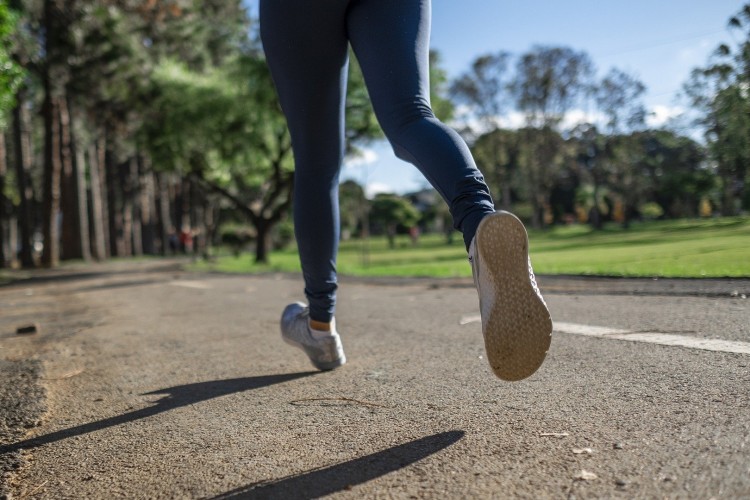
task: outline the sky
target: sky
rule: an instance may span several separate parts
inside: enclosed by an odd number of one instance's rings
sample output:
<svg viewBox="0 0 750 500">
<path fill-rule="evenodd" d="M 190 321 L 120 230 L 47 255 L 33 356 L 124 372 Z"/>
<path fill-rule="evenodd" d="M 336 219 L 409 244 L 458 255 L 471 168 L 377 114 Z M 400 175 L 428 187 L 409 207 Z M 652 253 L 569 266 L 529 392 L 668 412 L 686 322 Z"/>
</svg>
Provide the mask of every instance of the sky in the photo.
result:
<svg viewBox="0 0 750 500">
<path fill-rule="evenodd" d="M 644 101 L 651 114 L 651 124 L 657 126 L 684 110 L 686 105 L 678 97 L 682 84 L 687 80 L 692 69 L 705 64 L 709 56 L 720 43 L 734 43 L 736 35 L 726 28 L 728 19 L 739 11 L 747 0 L 630 0 L 626 2 L 610 0 L 433 0 L 431 48 L 440 52 L 442 66 L 452 80 L 465 72 L 476 57 L 493 52 L 506 51 L 518 56 L 536 45 L 565 46 L 588 53 L 601 76 L 614 66 L 639 78 L 646 87 Z M 386 140 L 367 145 L 360 157 L 347 159 L 342 172 L 342 179 L 354 179 L 367 186 L 369 195 L 382 191 L 404 193 L 429 186 L 416 168 L 396 158 Z M 248 0 L 251 11 L 257 12 L 257 0 Z"/>
</svg>

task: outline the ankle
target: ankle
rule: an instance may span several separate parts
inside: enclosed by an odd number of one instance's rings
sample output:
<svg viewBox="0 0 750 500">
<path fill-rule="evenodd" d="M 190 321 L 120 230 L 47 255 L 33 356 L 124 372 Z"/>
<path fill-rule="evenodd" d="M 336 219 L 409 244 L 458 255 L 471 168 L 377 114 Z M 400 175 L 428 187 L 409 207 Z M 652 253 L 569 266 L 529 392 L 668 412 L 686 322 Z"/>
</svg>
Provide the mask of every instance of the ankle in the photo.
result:
<svg viewBox="0 0 750 500">
<path fill-rule="evenodd" d="M 322 322 L 311 319 L 309 321 L 309 326 L 314 330 L 319 331 L 330 332 L 331 330 L 331 323 L 329 322 Z"/>
</svg>

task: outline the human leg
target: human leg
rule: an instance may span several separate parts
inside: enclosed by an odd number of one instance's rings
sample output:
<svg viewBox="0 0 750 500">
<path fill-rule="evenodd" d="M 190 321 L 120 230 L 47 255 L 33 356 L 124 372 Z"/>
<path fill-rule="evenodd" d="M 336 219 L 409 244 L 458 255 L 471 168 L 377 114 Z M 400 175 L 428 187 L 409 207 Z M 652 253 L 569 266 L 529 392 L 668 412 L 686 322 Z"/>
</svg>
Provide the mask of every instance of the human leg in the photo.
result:
<svg viewBox="0 0 750 500">
<path fill-rule="evenodd" d="M 483 333 L 488 361 L 497 377 L 507 380 L 519 380 L 529 376 L 539 368 L 550 345 L 552 326 L 549 313 L 538 289 L 529 261 L 526 231 L 518 218 L 506 212 L 496 212 L 488 189 L 466 145 L 456 132 L 436 120 L 429 103 L 429 50 L 430 0 L 360 0 L 350 9 L 347 19 L 350 40 L 362 68 L 378 119 L 397 155 L 415 164 L 449 204 L 456 228 L 461 230 L 471 259 L 475 282 L 479 294 Z"/>
<path fill-rule="evenodd" d="M 462 232 L 467 250 L 483 216 L 494 212 L 494 204 L 482 175 L 477 168 L 466 144 L 456 132 L 439 121 L 431 110 L 429 96 L 429 54 L 430 0 L 361 0 L 351 5 L 347 15 L 348 35 L 363 72 L 378 120 L 392 145 L 397 156 L 415 165 L 448 203 L 454 220 L 454 226 Z"/>
<path fill-rule="evenodd" d="M 305 0 L 262 0 L 260 4 L 261 34 L 267 59 L 290 130 L 295 161 L 294 215 L 295 231 L 305 283 L 305 293 L 310 305 L 310 320 L 329 323 L 334 313 L 337 284 L 336 277 L 336 258 L 339 234 L 338 191 L 338 176 L 344 153 L 344 106 L 348 57 L 348 45 L 344 24 L 345 0 L 329 1 L 323 9 L 318 3 Z"/>
</svg>

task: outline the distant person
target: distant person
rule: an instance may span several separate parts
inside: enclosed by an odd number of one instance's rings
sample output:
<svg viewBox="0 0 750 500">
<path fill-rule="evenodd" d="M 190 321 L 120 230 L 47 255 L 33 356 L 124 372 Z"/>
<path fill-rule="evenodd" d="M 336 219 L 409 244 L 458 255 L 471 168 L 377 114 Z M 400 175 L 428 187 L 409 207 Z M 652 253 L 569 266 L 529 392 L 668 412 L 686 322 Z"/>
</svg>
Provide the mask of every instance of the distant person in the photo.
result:
<svg viewBox="0 0 750 500">
<path fill-rule="evenodd" d="M 495 211 L 490 192 L 467 147 L 458 134 L 435 118 L 429 101 L 429 45 L 431 5 L 429 0 L 260 0 L 261 34 L 265 53 L 290 130 L 295 161 L 294 223 L 308 303 L 292 303 L 284 309 L 281 320 L 282 339 L 304 350 L 318 370 L 339 368 L 346 360 L 334 317 L 337 287 L 336 260 L 339 238 L 338 180 L 345 149 L 345 103 L 349 44 L 359 61 L 377 118 L 397 156 L 415 165 L 449 205 L 455 228 L 462 231 L 479 296 L 483 332 L 488 360 L 496 376 L 506 380 L 519 380 L 532 374 L 541 366 L 550 344 L 552 325 L 549 313 L 537 286 L 529 263 L 527 234 L 522 224 L 513 214 Z"/>
<path fill-rule="evenodd" d="M 180 240 L 176 233 L 174 229 L 170 229 L 168 236 L 168 241 L 170 250 L 172 255 L 176 255 L 180 247 Z"/>
<path fill-rule="evenodd" d="M 183 254 L 187 255 L 192 253 L 193 245 L 193 236 L 191 231 L 189 227 L 183 227 L 180 232 L 179 238 L 180 242 L 181 250 Z"/>
<path fill-rule="evenodd" d="M 420 230 L 418 226 L 413 226 L 409 228 L 409 234 L 412 244 L 416 246 L 418 243 L 419 238 L 420 234 Z"/>
</svg>

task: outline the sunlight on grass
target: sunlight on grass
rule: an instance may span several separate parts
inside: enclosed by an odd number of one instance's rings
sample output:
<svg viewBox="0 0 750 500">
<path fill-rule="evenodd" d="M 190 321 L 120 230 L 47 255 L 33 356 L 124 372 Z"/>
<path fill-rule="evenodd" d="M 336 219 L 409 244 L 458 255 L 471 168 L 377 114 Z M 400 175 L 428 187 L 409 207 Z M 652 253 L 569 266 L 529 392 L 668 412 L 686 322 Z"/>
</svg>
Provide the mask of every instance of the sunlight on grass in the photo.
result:
<svg viewBox="0 0 750 500">
<path fill-rule="evenodd" d="M 616 226 L 609 226 L 601 231 L 595 231 L 586 226 L 557 227 L 547 231 L 530 231 L 530 249 L 537 274 L 560 274 L 624 276 L 697 277 L 750 277 L 750 216 L 718 219 L 636 223 L 626 230 Z M 342 242 L 338 262 L 339 273 L 352 276 L 471 277 L 471 271 L 460 236 L 455 238 L 453 245 L 447 245 L 441 235 L 425 235 L 415 247 L 406 237 L 398 240 L 396 249 L 389 249 L 384 238 L 372 238 L 367 242 L 356 240 Z M 254 265 L 251 255 L 246 253 L 239 257 L 221 256 L 213 263 L 196 263 L 191 269 L 238 273 L 299 272 L 299 261 L 295 248 L 272 253 L 270 265 Z"/>
</svg>

